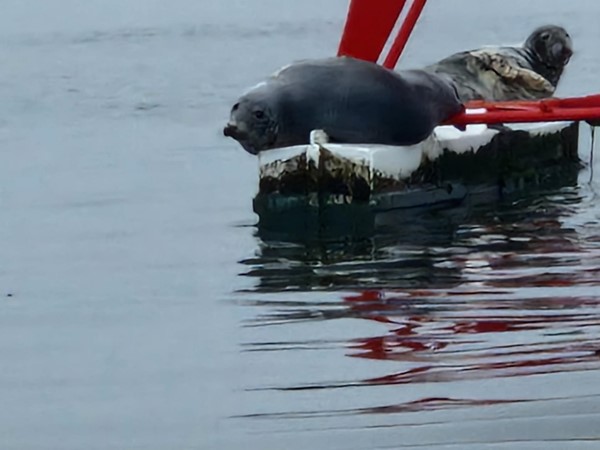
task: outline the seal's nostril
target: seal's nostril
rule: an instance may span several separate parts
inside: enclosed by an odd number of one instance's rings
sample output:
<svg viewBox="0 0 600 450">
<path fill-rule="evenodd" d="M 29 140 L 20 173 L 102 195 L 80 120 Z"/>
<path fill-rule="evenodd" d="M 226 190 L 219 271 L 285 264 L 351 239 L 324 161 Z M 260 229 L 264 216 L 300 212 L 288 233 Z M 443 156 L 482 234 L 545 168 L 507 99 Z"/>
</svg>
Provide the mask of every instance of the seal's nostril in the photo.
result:
<svg viewBox="0 0 600 450">
<path fill-rule="evenodd" d="M 246 135 L 245 133 L 241 131 L 239 127 L 234 123 L 229 122 L 224 128 L 223 131 L 224 136 L 231 137 L 237 140 L 244 138 Z"/>
<path fill-rule="evenodd" d="M 228 125 L 224 127 L 223 132 L 224 136 L 231 137 L 233 137 L 235 133 L 235 127 L 230 124 L 228 124 Z"/>
</svg>

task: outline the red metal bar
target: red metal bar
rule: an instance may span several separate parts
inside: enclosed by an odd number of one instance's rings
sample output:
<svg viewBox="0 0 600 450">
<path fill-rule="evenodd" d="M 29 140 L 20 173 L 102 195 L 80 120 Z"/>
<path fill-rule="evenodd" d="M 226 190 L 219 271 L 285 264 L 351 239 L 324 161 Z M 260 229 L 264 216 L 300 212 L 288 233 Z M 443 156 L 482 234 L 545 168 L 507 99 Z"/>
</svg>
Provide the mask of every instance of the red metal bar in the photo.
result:
<svg viewBox="0 0 600 450">
<path fill-rule="evenodd" d="M 484 108 L 488 110 L 514 110 L 533 109 L 537 110 L 548 111 L 554 108 L 575 108 L 600 107 L 600 94 L 581 97 L 561 98 L 551 98 L 535 101 L 516 101 L 496 102 L 474 101 L 468 103 L 466 107 L 471 109 L 478 108 Z"/>
<path fill-rule="evenodd" d="M 393 69 L 397 63 L 420 16 L 427 1 L 428 0 L 414 0 L 401 27 L 383 64 L 383 66 L 389 69 Z"/>
<path fill-rule="evenodd" d="M 373 62 L 377 61 L 396 23 L 407 0 L 351 0 L 346 22 L 338 51 L 338 56 L 348 56 Z"/>
<path fill-rule="evenodd" d="M 591 96 L 567 98 L 554 98 L 537 101 L 486 102 L 479 101 L 471 102 L 466 105 L 467 110 L 453 117 L 445 123 L 460 126 L 471 124 L 522 123 L 529 122 L 571 121 L 582 120 L 600 120 L 600 95 L 591 95 Z M 474 109 L 485 109 L 485 112 L 473 112 Z"/>
<path fill-rule="evenodd" d="M 526 110 L 518 111 L 491 111 L 479 113 L 469 113 L 465 112 L 453 117 L 445 123 L 449 125 L 463 126 L 471 124 L 488 124 L 511 123 L 546 122 L 565 121 L 600 120 L 600 108 L 596 108 L 562 108 L 556 109 L 551 112 L 530 111 Z"/>
</svg>

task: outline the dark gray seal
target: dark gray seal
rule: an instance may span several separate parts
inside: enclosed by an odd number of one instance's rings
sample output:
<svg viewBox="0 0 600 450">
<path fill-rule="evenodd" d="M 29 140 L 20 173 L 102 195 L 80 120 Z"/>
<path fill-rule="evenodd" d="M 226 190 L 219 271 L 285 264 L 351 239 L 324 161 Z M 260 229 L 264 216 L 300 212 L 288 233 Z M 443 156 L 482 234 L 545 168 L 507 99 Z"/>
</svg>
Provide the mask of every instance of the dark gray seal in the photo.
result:
<svg viewBox="0 0 600 450">
<path fill-rule="evenodd" d="M 465 102 L 472 100 L 500 101 L 519 100 L 532 100 L 546 98 L 553 96 L 561 76 L 573 53 L 572 41 L 566 30 L 560 26 L 548 25 L 536 29 L 527 39 L 521 47 L 489 47 L 454 54 L 426 68 L 427 71 L 446 76 L 454 82 L 461 100 Z"/>
<path fill-rule="evenodd" d="M 241 97 L 232 108 L 229 122 L 224 129 L 224 134 L 237 140 L 248 153 L 256 154 L 260 151 L 309 143 L 311 130 L 319 129 L 325 132 L 330 142 L 347 143 L 399 145 L 411 145 L 426 139 L 437 125 L 463 109 L 455 90 L 448 81 L 437 75 L 421 70 L 414 70 L 397 73 L 372 63 L 346 57 L 299 62 L 285 67 Z"/>
</svg>

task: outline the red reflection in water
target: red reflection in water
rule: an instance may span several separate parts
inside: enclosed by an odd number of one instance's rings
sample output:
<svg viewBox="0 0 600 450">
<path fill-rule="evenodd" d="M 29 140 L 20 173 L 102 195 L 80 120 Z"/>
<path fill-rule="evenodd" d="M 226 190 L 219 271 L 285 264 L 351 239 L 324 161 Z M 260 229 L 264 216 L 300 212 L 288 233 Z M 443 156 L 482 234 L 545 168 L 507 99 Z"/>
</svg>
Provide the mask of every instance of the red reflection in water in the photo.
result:
<svg viewBox="0 0 600 450">
<path fill-rule="evenodd" d="M 584 355 L 562 356 L 553 358 L 541 359 L 532 359 L 521 361 L 510 361 L 486 364 L 478 364 L 460 367 L 424 366 L 381 377 L 364 380 L 365 384 L 401 384 L 416 383 L 460 381 L 501 377 L 514 377 L 544 374 L 569 372 L 585 370 L 598 370 L 598 356 L 589 351 Z"/>
<path fill-rule="evenodd" d="M 436 411 L 455 408 L 481 406 L 487 406 L 516 403 L 522 403 L 528 400 L 517 400 L 465 399 L 457 399 L 441 397 L 439 398 L 426 398 L 410 402 L 394 405 L 372 408 L 362 412 L 370 414 L 417 412 L 424 411 Z"/>
<path fill-rule="evenodd" d="M 544 328 L 548 322 L 556 321 L 560 321 L 560 318 L 553 318 L 535 316 L 524 319 L 498 318 L 494 320 L 484 319 L 465 320 L 459 321 L 448 328 L 456 334 L 471 334 L 492 333 L 518 331 L 533 330 Z"/>
<path fill-rule="evenodd" d="M 442 342 L 429 342 L 412 339 L 399 339 L 393 340 L 389 337 L 377 337 L 364 339 L 361 343 L 351 346 L 358 351 L 354 356 L 371 359 L 379 359 L 383 360 L 390 359 L 406 359 L 401 356 L 406 353 L 430 351 L 440 350 L 444 348 L 449 344 Z M 403 330 L 399 330 L 401 334 Z"/>
<path fill-rule="evenodd" d="M 460 256 L 453 262 L 470 275 L 461 289 L 444 290 L 366 291 L 343 299 L 354 316 L 393 325 L 384 335 L 355 340 L 350 346 L 350 357 L 400 362 L 405 369 L 385 376 L 362 380 L 364 384 L 378 385 L 444 382 L 537 375 L 600 369 L 600 295 L 589 295 L 589 286 L 600 286 L 600 255 L 582 251 L 576 242 L 560 238 L 533 237 L 527 244 L 533 259 L 529 261 L 520 253 L 495 254 L 488 256 L 483 253 L 470 257 Z M 461 405 L 460 401 L 448 399 L 424 399 L 412 403 L 386 407 L 386 412 L 418 411 Z M 576 289 L 586 285 L 587 296 L 570 295 L 569 289 Z M 540 267 L 557 267 L 558 258 L 560 269 L 540 274 Z M 542 224 L 547 227 L 560 227 L 556 222 Z M 582 258 L 587 258 L 587 267 L 583 269 Z M 552 259 L 551 254 L 561 254 Z"/>
<path fill-rule="evenodd" d="M 555 297 L 519 300 L 499 298 L 507 293 L 492 292 L 498 299 L 481 300 L 479 296 L 493 294 L 486 291 L 406 291 L 397 295 L 381 291 L 368 291 L 344 299 L 353 312 L 351 316 L 399 326 L 390 329 L 386 335 L 359 339 L 351 343 L 351 357 L 402 362 L 422 365 L 382 377 L 364 380 L 367 384 L 400 384 L 520 376 L 591 369 L 600 367 L 598 355 L 600 347 L 600 316 L 594 311 L 600 311 L 600 298 Z M 490 337 L 496 334 L 515 333 L 531 333 L 514 339 L 512 344 L 498 344 L 507 341 Z M 499 314 L 503 311 L 514 311 L 516 315 Z M 564 337 L 552 338 L 553 334 Z"/>
</svg>

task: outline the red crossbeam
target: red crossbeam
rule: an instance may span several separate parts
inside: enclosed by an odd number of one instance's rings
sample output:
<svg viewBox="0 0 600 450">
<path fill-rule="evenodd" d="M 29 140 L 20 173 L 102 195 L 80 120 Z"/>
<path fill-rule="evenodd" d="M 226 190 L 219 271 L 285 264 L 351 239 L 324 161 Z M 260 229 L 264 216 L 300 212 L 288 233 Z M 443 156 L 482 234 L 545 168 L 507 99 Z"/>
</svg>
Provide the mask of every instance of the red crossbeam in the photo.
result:
<svg viewBox="0 0 600 450">
<path fill-rule="evenodd" d="M 538 101 L 490 102 L 471 102 L 466 105 L 466 110 L 448 120 L 446 124 L 461 126 L 472 124 L 522 123 L 531 122 L 573 121 L 580 120 L 600 120 L 600 95 L 592 95 L 590 96 L 559 99 L 555 98 Z M 484 112 L 472 111 L 483 108 Z"/>
</svg>

